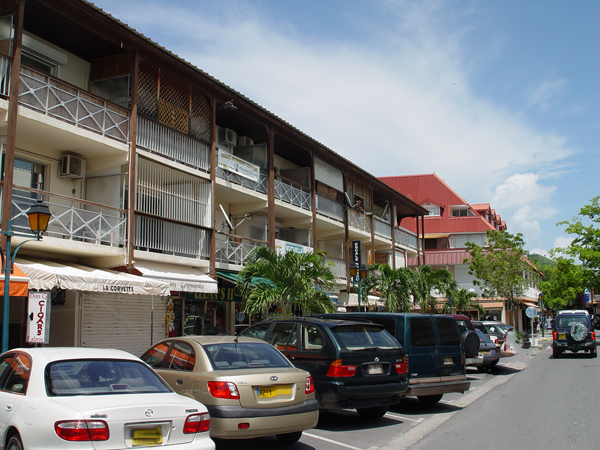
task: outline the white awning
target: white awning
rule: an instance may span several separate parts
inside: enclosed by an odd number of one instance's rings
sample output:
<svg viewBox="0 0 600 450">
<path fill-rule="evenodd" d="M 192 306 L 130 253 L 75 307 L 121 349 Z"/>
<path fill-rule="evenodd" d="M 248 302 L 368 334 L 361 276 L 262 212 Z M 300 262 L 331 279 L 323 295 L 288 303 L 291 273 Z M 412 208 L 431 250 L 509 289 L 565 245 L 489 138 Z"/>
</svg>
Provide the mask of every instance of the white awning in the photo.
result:
<svg viewBox="0 0 600 450">
<path fill-rule="evenodd" d="M 103 270 L 71 263 L 67 264 L 44 260 L 26 260 L 17 258 L 16 264 L 29 278 L 29 289 L 44 290 L 50 290 L 55 287 L 63 289 L 91 292 L 116 293 L 125 294 L 161 296 L 170 296 L 170 285 L 162 281 L 147 279 L 134 275 L 107 270 Z"/>
<path fill-rule="evenodd" d="M 155 262 L 144 261 L 135 263 L 135 268 L 141 272 L 143 277 L 147 278 L 156 279 L 168 283 L 171 291 L 207 293 L 218 293 L 217 281 L 204 273 L 201 270 L 190 267 L 159 263 Z"/>
</svg>

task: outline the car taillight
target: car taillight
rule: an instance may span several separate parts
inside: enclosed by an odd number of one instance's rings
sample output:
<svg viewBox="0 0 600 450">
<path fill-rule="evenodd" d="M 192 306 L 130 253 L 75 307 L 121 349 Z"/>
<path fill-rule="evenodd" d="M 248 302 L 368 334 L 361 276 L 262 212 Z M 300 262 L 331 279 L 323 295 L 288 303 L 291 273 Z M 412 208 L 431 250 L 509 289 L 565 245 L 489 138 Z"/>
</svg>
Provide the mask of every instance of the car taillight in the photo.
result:
<svg viewBox="0 0 600 450">
<path fill-rule="evenodd" d="M 315 390 L 313 381 L 312 377 L 308 377 L 305 381 L 305 394 L 309 394 L 314 392 Z"/>
<path fill-rule="evenodd" d="M 595 335 L 595 331 L 591 331 L 591 339 L 594 340 L 596 339 Z"/>
<path fill-rule="evenodd" d="M 356 369 L 356 365 L 342 365 L 342 360 L 337 358 L 330 366 L 327 372 L 327 377 L 351 377 L 355 375 Z"/>
<path fill-rule="evenodd" d="M 397 374 L 406 374 L 408 371 L 408 358 L 406 355 L 403 360 L 401 362 L 397 362 L 394 364 L 396 369 Z"/>
<path fill-rule="evenodd" d="M 231 399 L 240 399 L 239 393 L 235 384 L 231 382 L 209 381 L 208 384 L 208 389 L 211 395 L 216 398 Z"/>
<path fill-rule="evenodd" d="M 70 441 L 103 441 L 108 440 L 110 435 L 108 425 L 105 421 L 97 420 L 75 420 L 71 421 L 60 421 L 55 423 L 55 432 L 62 439 Z"/>
<path fill-rule="evenodd" d="M 555 330 L 553 333 L 553 340 L 557 340 L 558 338 L 558 334 Z"/>
<path fill-rule="evenodd" d="M 195 414 L 188 416 L 185 422 L 183 429 L 184 434 L 191 434 L 203 432 L 210 430 L 210 416 L 207 412 L 202 414 Z"/>
</svg>

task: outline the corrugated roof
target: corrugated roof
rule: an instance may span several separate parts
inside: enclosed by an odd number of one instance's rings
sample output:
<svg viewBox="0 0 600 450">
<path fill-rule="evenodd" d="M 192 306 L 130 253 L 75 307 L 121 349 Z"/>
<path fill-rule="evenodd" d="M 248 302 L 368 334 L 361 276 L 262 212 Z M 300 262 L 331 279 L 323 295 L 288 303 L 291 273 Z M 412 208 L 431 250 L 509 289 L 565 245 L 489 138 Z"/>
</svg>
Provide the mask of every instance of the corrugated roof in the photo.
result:
<svg viewBox="0 0 600 450">
<path fill-rule="evenodd" d="M 464 259 L 466 258 L 470 259 L 470 254 L 463 250 L 447 249 L 449 250 L 425 250 L 425 264 L 433 266 L 439 266 L 463 264 Z M 408 266 L 415 266 L 419 265 L 418 258 L 408 258 Z"/>
</svg>

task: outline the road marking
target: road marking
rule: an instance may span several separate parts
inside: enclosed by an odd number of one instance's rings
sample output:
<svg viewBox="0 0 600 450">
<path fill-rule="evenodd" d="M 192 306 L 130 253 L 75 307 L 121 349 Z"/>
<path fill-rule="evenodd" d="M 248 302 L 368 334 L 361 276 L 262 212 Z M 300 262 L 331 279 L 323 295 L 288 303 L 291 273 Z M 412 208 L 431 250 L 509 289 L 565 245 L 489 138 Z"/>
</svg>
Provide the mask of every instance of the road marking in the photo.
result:
<svg viewBox="0 0 600 450">
<path fill-rule="evenodd" d="M 324 441 L 330 443 L 334 444 L 341 447 L 347 448 L 353 450 L 364 450 L 360 448 L 353 446 L 337 441 L 309 433 L 303 432 L 303 436 L 307 436 Z"/>
<path fill-rule="evenodd" d="M 393 413 L 388 411 L 386 414 L 386 416 L 390 416 L 394 418 L 397 418 L 404 421 L 409 421 L 417 423 L 422 423 L 425 419 L 426 418 L 413 419 L 399 415 L 400 414 Z"/>
</svg>

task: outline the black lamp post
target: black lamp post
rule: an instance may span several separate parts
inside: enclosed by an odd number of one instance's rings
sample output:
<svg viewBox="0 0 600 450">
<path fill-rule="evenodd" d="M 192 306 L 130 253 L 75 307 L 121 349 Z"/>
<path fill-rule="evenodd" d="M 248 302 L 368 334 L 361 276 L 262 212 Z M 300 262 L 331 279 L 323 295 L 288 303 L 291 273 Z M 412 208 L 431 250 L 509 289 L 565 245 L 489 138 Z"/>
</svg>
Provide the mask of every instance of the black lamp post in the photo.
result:
<svg viewBox="0 0 600 450">
<path fill-rule="evenodd" d="M 12 219 L 7 221 L 7 231 L 0 231 L 0 234 L 6 236 L 6 249 L 5 253 L 0 247 L 0 253 L 4 275 L 4 296 L 3 313 L 2 336 L 2 354 L 8 350 L 9 320 L 10 290 L 10 275 L 13 271 L 14 267 L 14 261 L 18 251 L 23 244 L 30 241 L 42 240 L 42 235 L 46 230 L 51 216 L 51 212 L 47 206 L 41 199 L 27 211 L 31 231 L 36 237 L 22 242 L 13 250 L 11 248 L 11 240 L 13 236 L 24 237 L 30 238 L 31 234 L 18 233 L 12 231 Z"/>
<path fill-rule="evenodd" d="M 368 271 L 366 265 L 353 261 L 349 266 L 350 274 L 353 280 L 353 287 L 358 285 L 358 308 L 360 313 L 361 307 L 361 299 L 362 289 L 364 286 L 364 280 L 367 276 Z"/>
</svg>

